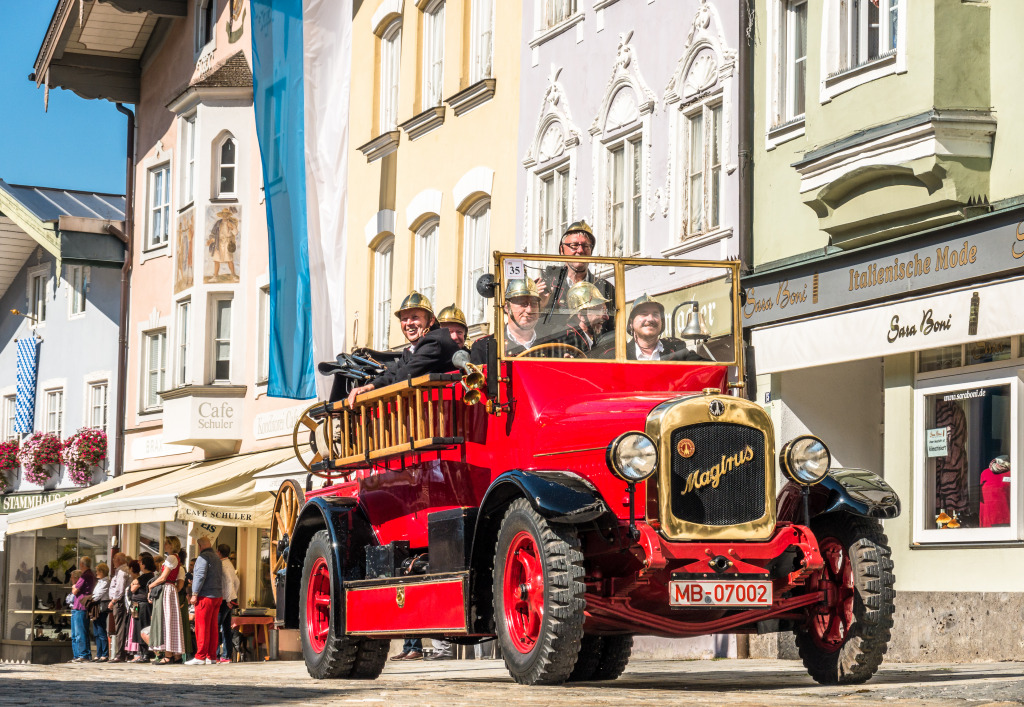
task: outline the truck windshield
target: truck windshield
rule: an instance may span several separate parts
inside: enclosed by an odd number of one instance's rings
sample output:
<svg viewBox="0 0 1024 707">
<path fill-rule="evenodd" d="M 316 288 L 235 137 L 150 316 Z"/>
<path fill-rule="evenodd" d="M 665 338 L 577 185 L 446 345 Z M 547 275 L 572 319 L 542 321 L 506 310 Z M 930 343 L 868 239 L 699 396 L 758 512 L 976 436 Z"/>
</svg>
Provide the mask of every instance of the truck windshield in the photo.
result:
<svg viewBox="0 0 1024 707">
<path fill-rule="evenodd" d="M 567 262 L 564 256 L 496 254 L 496 272 L 497 334 L 503 358 L 557 358 L 577 361 L 664 362 L 735 365 L 737 356 L 735 299 L 737 274 L 737 264 L 716 262 L 582 257 Z"/>
</svg>

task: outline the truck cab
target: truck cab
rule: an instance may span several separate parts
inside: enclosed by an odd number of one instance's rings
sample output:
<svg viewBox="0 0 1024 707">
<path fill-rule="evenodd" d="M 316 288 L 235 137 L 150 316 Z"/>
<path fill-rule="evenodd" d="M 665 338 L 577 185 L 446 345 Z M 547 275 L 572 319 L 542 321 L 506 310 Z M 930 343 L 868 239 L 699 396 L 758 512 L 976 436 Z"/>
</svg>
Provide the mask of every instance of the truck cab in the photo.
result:
<svg viewBox="0 0 1024 707">
<path fill-rule="evenodd" d="M 893 564 L 880 521 L 899 515 L 900 501 L 883 479 L 868 470 L 833 468 L 826 441 L 806 434 L 777 447 L 771 419 L 762 407 L 747 399 L 737 263 L 589 257 L 567 263 L 558 256 L 494 253 L 494 272 L 479 288 L 494 300 L 493 336 L 474 343 L 473 357 L 456 356 L 451 372 L 428 374 L 342 401 L 314 404 L 296 425 L 295 450 L 309 471 L 328 479 L 321 490 L 282 489 L 278 502 L 291 497 L 294 508 L 275 513 L 275 566 L 279 623 L 300 632 L 307 669 L 314 678 L 376 678 L 383 669 L 390 637 L 435 637 L 468 644 L 496 637 L 511 677 L 526 685 L 614 679 L 626 668 L 635 635 L 678 637 L 725 633 L 793 632 L 807 671 L 821 683 L 849 683 L 869 680 L 883 659 L 893 623 Z"/>
</svg>

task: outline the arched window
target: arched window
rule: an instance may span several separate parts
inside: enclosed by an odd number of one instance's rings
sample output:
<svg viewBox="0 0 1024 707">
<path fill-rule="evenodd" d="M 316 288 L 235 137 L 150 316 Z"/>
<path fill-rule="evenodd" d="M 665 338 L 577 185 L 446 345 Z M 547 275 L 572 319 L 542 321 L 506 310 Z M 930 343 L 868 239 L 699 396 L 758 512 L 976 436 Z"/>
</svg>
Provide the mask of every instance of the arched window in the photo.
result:
<svg viewBox="0 0 1024 707">
<path fill-rule="evenodd" d="M 214 192 L 218 198 L 231 198 L 235 196 L 236 192 L 237 152 L 237 143 L 233 137 L 227 135 L 219 144 L 216 155 L 217 170 L 216 175 L 217 182 Z"/>
<path fill-rule="evenodd" d="M 480 199 L 467 210 L 464 217 L 463 269 L 465 273 L 465 279 L 463 285 L 463 308 L 467 318 L 467 323 L 471 325 L 486 322 L 486 302 L 476 289 L 477 280 L 488 270 L 488 257 L 490 249 L 489 229 L 491 204 L 490 199 Z"/>
<path fill-rule="evenodd" d="M 422 66 L 422 84 L 421 88 L 422 100 L 421 110 L 425 110 L 441 105 L 443 89 L 445 25 L 445 0 L 434 0 L 425 7 L 423 15 Z"/>
<path fill-rule="evenodd" d="M 373 250 L 373 347 L 378 350 L 388 350 L 389 342 L 392 308 L 392 269 L 394 240 L 393 236 L 387 236 Z"/>
<path fill-rule="evenodd" d="M 416 230 L 415 241 L 414 289 L 427 297 L 431 302 L 435 303 L 437 271 L 437 258 L 439 234 L 439 220 L 435 217 L 428 220 Z"/>
<path fill-rule="evenodd" d="M 379 108 L 380 116 L 380 121 L 379 125 L 381 134 L 397 130 L 397 109 L 399 88 L 402 24 L 400 19 L 396 19 L 386 28 L 381 37 L 380 84 Z"/>
</svg>

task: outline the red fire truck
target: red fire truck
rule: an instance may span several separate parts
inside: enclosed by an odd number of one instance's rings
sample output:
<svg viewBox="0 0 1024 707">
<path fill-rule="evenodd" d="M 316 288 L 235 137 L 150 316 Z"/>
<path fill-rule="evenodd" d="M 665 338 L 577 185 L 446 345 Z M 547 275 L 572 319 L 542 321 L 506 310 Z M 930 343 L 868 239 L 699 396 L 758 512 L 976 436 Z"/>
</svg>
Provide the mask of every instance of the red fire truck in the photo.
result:
<svg viewBox="0 0 1024 707">
<path fill-rule="evenodd" d="M 384 668 L 391 637 L 423 636 L 470 644 L 496 637 L 511 677 L 527 685 L 616 679 L 628 665 L 635 634 L 661 637 L 792 632 L 809 675 L 821 683 L 865 682 L 878 668 L 890 638 L 894 597 L 893 563 L 880 520 L 899 515 L 900 500 L 883 479 L 868 470 L 833 468 L 825 442 L 807 434 L 785 442 L 778 454 L 770 414 L 747 399 L 737 263 L 587 257 L 570 265 L 602 288 L 605 335 L 571 345 L 556 336 L 508 357 L 505 294 L 513 280 L 527 277 L 557 288 L 568 271 L 556 256 L 496 253 L 493 286 L 477 288 L 494 298 L 493 338 L 486 341 L 486 365 L 416 378 L 358 396 L 355 404 L 323 402 L 311 407 L 296 426 L 296 452 L 312 473 L 328 478 L 317 491 L 286 485 L 278 495 L 272 556 L 280 625 L 299 630 L 307 669 L 314 678 L 374 679 Z M 601 307 L 571 309 L 554 299 L 536 318 L 539 333 L 600 321 Z M 641 303 L 653 303 L 661 324 L 634 319 Z"/>
</svg>

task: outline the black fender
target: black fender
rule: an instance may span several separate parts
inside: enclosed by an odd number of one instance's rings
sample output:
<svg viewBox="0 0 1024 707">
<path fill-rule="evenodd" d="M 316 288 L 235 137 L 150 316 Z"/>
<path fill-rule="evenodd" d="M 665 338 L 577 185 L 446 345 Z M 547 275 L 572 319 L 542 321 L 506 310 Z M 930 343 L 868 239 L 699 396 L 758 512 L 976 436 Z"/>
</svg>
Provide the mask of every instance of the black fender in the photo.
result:
<svg viewBox="0 0 1024 707">
<path fill-rule="evenodd" d="M 365 565 L 365 545 L 376 543 L 371 526 L 353 498 L 352 497 L 315 497 L 307 501 L 301 509 L 290 539 L 286 566 L 283 619 L 285 628 L 299 629 L 299 618 L 304 602 L 301 592 L 301 585 L 305 556 L 313 535 L 321 530 L 327 530 L 331 538 L 334 564 L 332 596 L 343 597 L 343 581 L 362 578 Z M 336 631 L 344 632 L 344 601 L 335 601 L 333 607 Z M 278 602 L 283 600 L 279 591 Z"/>
<path fill-rule="evenodd" d="M 862 469 L 835 469 L 830 471 L 820 483 L 810 487 L 809 498 L 809 508 L 811 517 L 839 511 L 869 518 L 888 519 L 897 517 L 901 511 L 901 503 L 897 494 L 887 482 L 874 472 Z M 801 486 L 790 480 L 783 488 L 778 497 L 778 520 L 803 524 L 804 515 Z"/>
</svg>

